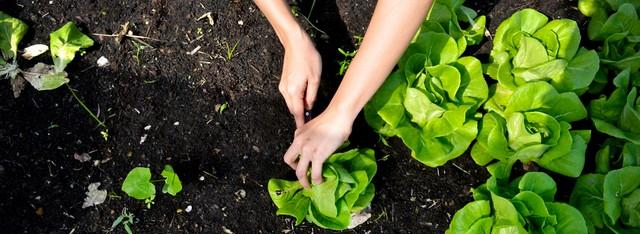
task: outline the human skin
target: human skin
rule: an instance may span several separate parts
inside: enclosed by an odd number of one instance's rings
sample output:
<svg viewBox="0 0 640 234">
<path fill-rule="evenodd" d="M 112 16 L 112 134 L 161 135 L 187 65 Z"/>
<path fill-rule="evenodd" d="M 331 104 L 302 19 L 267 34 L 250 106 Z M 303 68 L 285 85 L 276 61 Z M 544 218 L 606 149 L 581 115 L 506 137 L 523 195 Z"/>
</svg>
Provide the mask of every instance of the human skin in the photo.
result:
<svg viewBox="0 0 640 234">
<path fill-rule="evenodd" d="M 285 0 L 255 0 L 256 4 L 263 13 L 274 29 L 285 50 L 282 74 L 279 89 L 290 111 L 294 117 L 297 129 L 292 143 L 284 155 L 284 161 L 294 170 L 302 186 L 310 188 L 307 172 L 311 165 L 311 177 L 314 184 L 322 183 L 322 166 L 326 160 L 350 135 L 353 123 L 359 112 L 382 84 L 406 49 L 412 38 L 425 18 L 429 8 L 432 4 L 432 0 L 378 0 L 372 18 L 356 55 L 353 59 L 341 83 L 327 108 L 318 116 L 305 124 L 303 111 L 311 109 L 315 101 L 322 69 L 321 57 L 315 48 L 311 39 L 294 18 Z"/>
</svg>

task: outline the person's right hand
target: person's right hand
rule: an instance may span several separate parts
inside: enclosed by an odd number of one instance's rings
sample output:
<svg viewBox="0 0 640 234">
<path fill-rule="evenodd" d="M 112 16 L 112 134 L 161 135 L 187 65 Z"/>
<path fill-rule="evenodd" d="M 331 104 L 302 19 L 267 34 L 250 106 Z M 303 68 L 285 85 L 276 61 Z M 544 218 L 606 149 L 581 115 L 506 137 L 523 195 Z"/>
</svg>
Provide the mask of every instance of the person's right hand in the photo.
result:
<svg viewBox="0 0 640 234">
<path fill-rule="evenodd" d="M 305 35 L 305 39 L 294 42 L 290 45 L 285 47 L 285 53 L 281 80 L 279 84 L 279 90 L 283 96 L 290 112 L 294 117 L 297 129 L 301 127 L 305 124 L 304 115 L 305 110 L 309 110 L 313 107 L 316 97 L 320 81 L 320 77 L 322 69 L 322 64 L 321 57 L 309 37 Z"/>
</svg>

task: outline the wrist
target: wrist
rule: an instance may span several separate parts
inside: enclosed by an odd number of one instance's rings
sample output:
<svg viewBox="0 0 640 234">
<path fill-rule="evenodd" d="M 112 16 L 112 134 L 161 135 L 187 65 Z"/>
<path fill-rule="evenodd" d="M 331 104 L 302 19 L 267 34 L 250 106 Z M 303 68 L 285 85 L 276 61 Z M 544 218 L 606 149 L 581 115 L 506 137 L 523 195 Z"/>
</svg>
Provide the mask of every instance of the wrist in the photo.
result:
<svg viewBox="0 0 640 234">
<path fill-rule="evenodd" d="M 296 27 L 286 30 L 286 31 L 281 38 L 281 43 L 286 51 L 306 50 L 310 48 L 316 48 L 311 40 L 306 31 L 296 24 Z"/>
<path fill-rule="evenodd" d="M 335 116 L 339 119 L 338 122 L 345 123 L 351 127 L 356 118 L 359 113 L 361 108 L 359 108 L 355 105 L 348 102 L 343 101 L 337 102 L 332 100 L 328 106 L 325 111 L 326 112 L 330 113 L 330 115 Z"/>
</svg>

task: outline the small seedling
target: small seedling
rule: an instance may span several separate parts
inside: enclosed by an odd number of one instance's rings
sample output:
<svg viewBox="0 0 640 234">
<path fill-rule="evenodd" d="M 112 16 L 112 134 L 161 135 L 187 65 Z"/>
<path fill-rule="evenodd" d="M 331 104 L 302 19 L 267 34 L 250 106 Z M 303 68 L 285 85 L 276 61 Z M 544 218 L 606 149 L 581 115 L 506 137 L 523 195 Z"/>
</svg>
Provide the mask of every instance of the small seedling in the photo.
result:
<svg viewBox="0 0 640 234">
<path fill-rule="evenodd" d="M 111 231 L 113 231 L 118 225 L 122 224 L 125 230 L 128 234 L 133 234 L 130 225 L 133 225 L 134 220 L 134 216 L 133 214 L 128 212 L 126 207 L 125 207 L 120 215 L 112 224 L 110 232 Z"/>
<path fill-rule="evenodd" d="M 125 192 L 128 196 L 138 200 L 143 200 L 149 209 L 154 202 L 156 193 L 156 189 L 153 183 L 162 181 L 164 180 L 151 180 L 151 173 L 149 167 L 136 167 L 129 172 L 122 185 L 121 190 Z M 171 194 L 172 196 L 176 196 L 182 189 L 182 185 L 178 176 L 170 165 L 165 165 L 165 169 L 161 172 L 161 176 L 165 178 L 162 192 Z"/>
<path fill-rule="evenodd" d="M 229 43 L 226 41 L 225 41 L 221 43 L 225 45 L 224 46 L 226 50 L 226 57 L 225 57 L 227 61 L 229 61 L 236 55 L 236 51 L 239 45 L 239 42 L 241 41 L 236 41 L 236 43 L 231 47 Z"/>
<path fill-rule="evenodd" d="M 219 114 L 221 114 L 227 109 L 229 105 L 228 106 L 228 102 L 225 101 L 224 103 L 220 105 L 219 110 Z"/>
<path fill-rule="evenodd" d="M 134 53 L 133 57 L 136 61 L 139 65 L 140 63 L 140 55 L 142 51 L 148 48 L 148 46 L 142 43 L 138 42 L 134 40 L 131 41 L 135 49 L 135 53 Z"/>
<path fill-rule="evenodd" d="M 341 49 L 343 48 L 338 48 L 338 52 L 342 55 L 343 55 L 343 59 L 342 60 L 338 62 L 340 66 L 339 72 L 337 73 L 341 76 L 344 76 L 352 60 L 355 56 L 357 52 L 357 49 L 352 51 L 346 50 Z M 355 46 L 356 48 L 360 46 L 364 37 L 360 36 L 356 35 L 357 36 L 353 36 L 353 37 L 355 41 Z"/>
</svg>

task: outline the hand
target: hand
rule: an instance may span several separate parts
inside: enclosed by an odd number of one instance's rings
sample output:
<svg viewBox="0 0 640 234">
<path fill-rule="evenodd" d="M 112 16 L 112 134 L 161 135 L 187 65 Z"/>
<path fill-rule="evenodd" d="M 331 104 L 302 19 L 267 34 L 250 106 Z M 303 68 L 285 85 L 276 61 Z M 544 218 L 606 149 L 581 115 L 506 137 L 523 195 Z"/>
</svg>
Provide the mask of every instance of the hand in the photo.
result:
<svg viewBox="0 0 640 234">
<path fill-rule="evenodd" d="M 301 127 L 297 129 L 293 143 L 284 155 L 284 161 L 292 168 L 296 171 L 296 175 L 302 186 L 306 188 L 310 187 L 307 177 L 307 173 L 310 163 L 312 164 L 311 171 L 311 176 L 314 184 L 318 184 L 322 183 L 322 174 L 323 164 L 328 157 L 347 139 L 351 131 L 354 119 L 338 111 L 334 111 L 327 109 L 320 115 Z"/>
<path fill-rule="evenodd" d="M 298 129 L 304 125 L 304 112 L 311 109 L 315 101 L 317 92 L 319 85 L 322 68 L 322 63 L 320 55 L 315 48 L 313 44 L 305 33 L 303 39 L 290 46 L 285 46 L 285 53 L 281 80 L 279 86 L 279 90 L 283 96 L 290 112 L 294 117 L 296 124 Z"/>
</svg>

